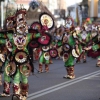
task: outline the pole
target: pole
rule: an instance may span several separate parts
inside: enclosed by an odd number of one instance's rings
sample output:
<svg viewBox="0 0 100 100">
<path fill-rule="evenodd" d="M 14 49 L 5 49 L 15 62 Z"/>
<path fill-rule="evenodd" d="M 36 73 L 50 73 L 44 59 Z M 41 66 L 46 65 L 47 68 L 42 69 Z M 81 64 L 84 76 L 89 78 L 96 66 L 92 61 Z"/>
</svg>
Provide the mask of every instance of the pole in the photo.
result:
<svg viewBox="0 0 100 100">
<path fill-rule="evenodd" d="M 3 12 L 4 14 L 3 5 L 4 4 L 2 0 L 1 5 L 1 27 L 3 30 L 3 23 L 4 15 Z"/>
</svg>

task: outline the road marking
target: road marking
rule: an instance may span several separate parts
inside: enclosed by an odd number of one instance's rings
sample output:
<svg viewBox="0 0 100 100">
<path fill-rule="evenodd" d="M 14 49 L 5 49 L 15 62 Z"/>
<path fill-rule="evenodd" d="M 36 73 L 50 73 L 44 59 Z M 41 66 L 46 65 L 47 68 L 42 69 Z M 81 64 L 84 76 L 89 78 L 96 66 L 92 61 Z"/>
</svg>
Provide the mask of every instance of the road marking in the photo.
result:
<svg viewBox="0 0 100 100">
<path fill-rule="evenodd" d="M 55 85 L 53 86 L 39 91 L 28 95 L 28 99 L 26 100 L 31 100 L 36 98 L 47 94 L 58 90 L 71 85 L 77 83 L 86 79 L 86 78 L 90 78 L 100 74 L 100 70 L 98 71 L 96 71 L 92 73 L 79 77 L 69 81 L 61 83 L 57 85 Z"/>
<path fill-rule="evenodd" d="M 83 78 L 86 79 L 92 79 L 93 80 L 95 78 L 100 78 L 100 76 L 92 76 L 94 77 Z"/>
</svg>

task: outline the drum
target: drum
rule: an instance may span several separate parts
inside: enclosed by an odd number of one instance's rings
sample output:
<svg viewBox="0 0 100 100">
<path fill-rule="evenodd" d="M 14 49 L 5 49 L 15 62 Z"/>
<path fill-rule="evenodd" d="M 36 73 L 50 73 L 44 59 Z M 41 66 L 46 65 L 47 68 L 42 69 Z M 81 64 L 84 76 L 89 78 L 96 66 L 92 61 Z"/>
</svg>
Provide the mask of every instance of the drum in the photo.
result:
<svg viewBox="0 0 100 100">
<path fill-rule="evenodd" d="M 26 52 L 22 51 L 19 51 L 15 53 L 14 58 L 14 59 L 17 64 L 23 64 L 27 62 L 28 60 L 28 56 Z"/>
<path fill-rule="evenodd" d="M 54 20 L 51 15 L 50 15 L 47 13 L 42 13 L 39 18 L 39 20 L 42 26 L 46 25 L 48 28 L 48 29 L 52 29 L 54 26 Z"/>
<path fill-rule="evenodd" d="M 57 49 L 53 48 L 52 47 L 49 51 L 49 53 L 52 58 L 56 58 L 58 56 L 58 52 Z"/>
<path fill-rule="evenodd" d="M 14 76 L 14 74 L 15 74 L 17 70 L 15 62 L 11 62 L 5 67 L 5 71 L 8 76 Z"/>
<path fill-rule="evenodd" d="M 64 53 L 63 56 L 63 61 L 66 62 L 67 61 L 69 57 L 69 53 Z"/>
</svg>

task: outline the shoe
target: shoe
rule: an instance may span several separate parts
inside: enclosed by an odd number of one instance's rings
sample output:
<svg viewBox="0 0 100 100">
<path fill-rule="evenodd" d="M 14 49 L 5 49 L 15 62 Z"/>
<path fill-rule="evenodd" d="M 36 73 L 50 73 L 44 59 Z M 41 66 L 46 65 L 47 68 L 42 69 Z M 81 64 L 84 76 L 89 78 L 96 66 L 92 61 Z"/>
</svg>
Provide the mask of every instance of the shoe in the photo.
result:
<svg viewBox="0 0 100 100">
<path fill-rule="evenodd" d="M 20 95 L 20 100 L 26 100 L 27 98 L 27 96 L 24 96 Z"/>
<path fill-rule="evenodd" d="M 43 70 L 41 71 L 38 70 L 38 73 L 43 73 Z"/>
<path fill-rule="evenodd" d="M 75 75 L 71 76 L 68 76 L 67 79 L 74 79 L 75 77 Z"/>
<path fill-rule="evenodd" d="M 62 77 L 65 78 L 66 78 L 66 80 L 69 75 L 65 75 L 65 76 Z"/>
<path fill-rule="evenodd" d="M 11 95 L 9 94 L 4 93 L 0 94 L 1 97 L 7 97 Z"/>
</svg>

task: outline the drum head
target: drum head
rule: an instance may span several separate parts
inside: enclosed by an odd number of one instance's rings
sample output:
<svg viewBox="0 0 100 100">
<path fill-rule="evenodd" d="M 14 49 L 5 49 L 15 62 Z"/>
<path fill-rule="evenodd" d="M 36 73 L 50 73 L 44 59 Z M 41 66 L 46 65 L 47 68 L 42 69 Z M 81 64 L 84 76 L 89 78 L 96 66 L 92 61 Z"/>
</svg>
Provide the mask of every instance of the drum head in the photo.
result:
<svg viewBox="0 0 100 100">
<path fill-rule="evenodd" d="M 15 63 L 22 64 L 26 62 L 27 62 L 28 58 L 27 53 L 23 51 L 19 51 L 15 53 L 14 60 L 17 62 Z"/>
<path fill-rule="evenodd" d="M 52 58 L 56 58 L 58 56 L 58 52 L 57 49 L 51 49 L 50 48 L 49 53 Z"/>
<path fill-rule="evenodd" d="M 54 26 L 54 21 L 52 17 L 50 17 L 52 16 L 47 13 L 42 13 L 39 18 L 40 22 L 42 26 L 46 25 L 49 29 L 52 29 Z"/>
<path fill-rule="evenodd" d="M 69 52 L 71 50 L 71 46 L 69 44 L 65 43 L 63 45 L 63 51 L 65 52 Z"/>
<path fill-rule="evenodd" d="M 42 51 L 46 51 L 44 52 L 49 51 L 50 47 L 48 46 L 42 46 Z"/>
<path fill-rule="evenodd" d="M 35 30 L 41 30 L 42 28 L 41 24 L 38 22 L 33 22 L 30 27 Z"/>
<path fill-rule="evenodd" d="M 28 77 L 30 75 L 31 71 L 31 67 L 29 63 L 25 63 L 25 64 L 20 65 L 20 72 L 24 75 Z"/>
<path fill-rule="evenodd" d="M 8 76 L 14 76 L 14 73 L 15 75 L 17 68 L 16 70 L 16 66 L 15 62 L 11 62 L 5 67 L 5 71 Z"/>
<path fill-rule="evenodd" d="M 72 53 L 73 57 L 78 58 L 79 56 L 76 51 L 76 49 L 72 49 Z"/>
<path fill-rule="evenodd" d="M 51 43 L 51 39 L 52 39 L 51 35 L 47 33 L 46 33 L 42 34 L 43 35 L 39 38 L 37 39 L 39 40 L 37 40 L 40 45 L 45 46 L 49 45 Z"/>
<path fill-rule="evenodd" d="M 69 53 L 64 53 L 63 56 L 63 61 L 66 62 L 67 61 L 69 57 Z"/>
</svg>

